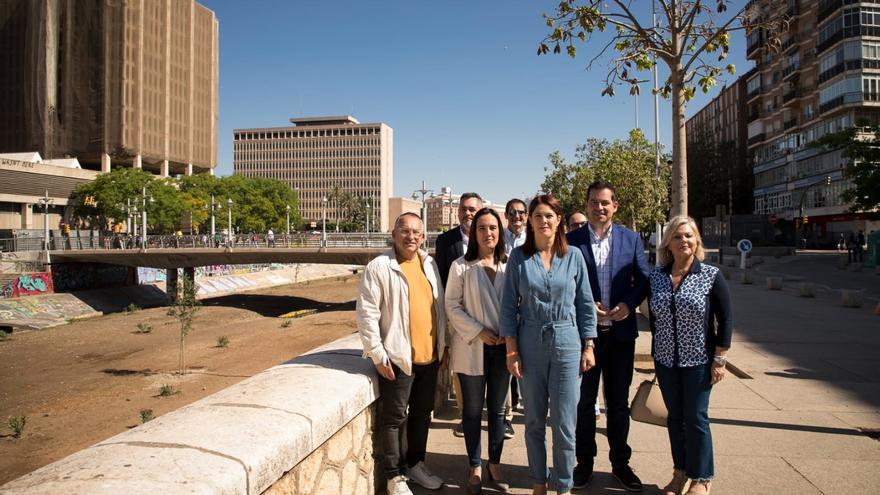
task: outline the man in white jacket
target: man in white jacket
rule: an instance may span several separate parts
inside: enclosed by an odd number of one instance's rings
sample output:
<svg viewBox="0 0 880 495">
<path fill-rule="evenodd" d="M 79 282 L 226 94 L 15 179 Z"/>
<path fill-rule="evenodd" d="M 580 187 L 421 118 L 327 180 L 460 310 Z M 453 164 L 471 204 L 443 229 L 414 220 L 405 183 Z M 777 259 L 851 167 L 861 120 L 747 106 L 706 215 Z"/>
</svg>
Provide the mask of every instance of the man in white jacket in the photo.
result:
<svg viewBox="0 0 880 495">
<path fill-rule="evenodd" d="M 403 213 L 396 221 L 392 234 L 394 247 L 372 260 L 366 267 L 361 283 L 357 303 L 357 324 L 364 348 L 364 356 L 372 360 L 378 372 L 380 397 L 379 439 L 389 495 L 411 495 L 407 480 L 429 489 L 442 488 L 442 480 L 430 472 L 424 464 L 427 440 L 439 368 L 446 362 L 446 321 L 442 286 L 438 269 L 433 259 L 420 249 L 425 237 L 424 226 L 420 217 L 413 213 Z M 405 424 L 407 435 L 407 449 L 403 460 L 399 435 Z M 406 473 L 401 472 L 405 461 Z"/>
</svg>

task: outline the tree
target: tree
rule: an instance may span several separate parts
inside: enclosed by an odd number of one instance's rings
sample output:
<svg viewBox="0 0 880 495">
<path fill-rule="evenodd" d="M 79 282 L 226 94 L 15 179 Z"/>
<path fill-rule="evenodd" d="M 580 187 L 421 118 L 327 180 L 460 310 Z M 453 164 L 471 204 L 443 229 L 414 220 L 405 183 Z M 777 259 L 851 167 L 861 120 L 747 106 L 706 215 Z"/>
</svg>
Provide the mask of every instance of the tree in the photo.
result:
<svg viewBox="0 0 880 495">
<path fill-rule="evenodd" d="M 585 144 L 578 147 L 575 154 L 576 164 L 566 163 L 556 151 L 550 157 L 553 168 L 545 177 L 542 189 L 558 198 L 566 212 L 584 209 L 587 185 L 596 180 L 606 180 L 615 185 L 616 197 L 620 204 L 617 216 L 618 220 L 636 230 L 663 220 L 668 206 L 668 192 L 669 166 L 662 165 L 659 179 L 655 176 L 654 163 L 654 146 L 646 140 L 644 135 L 638 128 L 630 131 L 629 139 L 610 142 L 603 139 L 591 138 Z"/>
<path fill-rule="evenodd" d="M 713 135 L 708 129 L 699 127 L 696 135 L 690 137 L 687 147 L 687 153 L 689 164 L 689 180 L 701 186 L 690 193 L 688 198 L 689 214 L 695 218 L 712 217 L 716 215 L 716 205 L 732 203 L 732 210 L 728 214 L 744 214 L 752 212 L 753 198 L 752 194 L 754 177 L 745 155 L 738 150 L 735 141 L 716 142 Z"/>
<path fill-rule="evenodd" d="M 185 357 L 186 345 L 186 338 L 191 330 L 196 315 L 200 309 L 201 303 L 197 298 L 197 288 L 192 278 L 185 274 L 180 280 L 180 287 L 169 287 L 169 289 L 178 291 L 178 294 L 172 294 L 172 302 L 166 314 L 177 319 L 180 326 L 179 341 L 179 374 L 182 375 L 186 374 L 186 361 Z"/>
<path fill-rule="evenodd" d="M 719 65 L 727 57 L 731 32 L 740 29 L 750 32 L 755 29 L 764 29 L 767 33 L 782 33 L 787 22 L 784 18 L 759 19 L 759 13 L 753 8 L 745 8 L 733 15 L 726 14 L 728 0 L 714 0 L 715 8 L 708 6 L 709 0 L 656 0 L 659 7 L 658 23 L 641 18 L 635 10 L 635 2 L 627 0 L 561 0 L 553 15 L 543 14 L 550 32 L 539 45 L 538 54 L 556 53 L 560 53 L 564 45 L 568 56 L 576 57 L 576 41 L 590 42 L 597 32 L 603 32 L 610 27 L 615 31 L 603 40 L 604 46 L 590 62 L 588 68 L 611 48 L 616 54 L 610 63 L 602 95 L 613 96 L 615 84 L 630 84 L 630 94 L 638 94 L 640 81 L 634 73 L 653 69 L 658 59 L 667 67 L 669 74 L 659 93 L 672 101 L 672 215 L 688 214 L 688 189 L 685 114 L 686 103 L 694 96 L 697 87 L 707 93 L 716 83 L 716 79 L 725 71 L 732 75 L 736 72 L 733 64 Z M 767 42 L 768 47 L 779 47 L 779 38 L 771 34 Z M 728 15 L 726 20 L 716 20 L 723 15 Z M 717 56 L 717 60 L 706 60 Z"/>
<path fill-rule="evenodd" d="M 843 175 L 851 182 L 852 186 L 841 194 L 841 199 L 851 204 L 850 211 L 871 211 L 880 208 L 880 126 L 871 126 L 859 121 L 860 126 L 844 129 L 835 133 L 827 134 L 810 145 L 827 149 L 843 148 L 843 157 L 848 160 Z"/>
</svg>

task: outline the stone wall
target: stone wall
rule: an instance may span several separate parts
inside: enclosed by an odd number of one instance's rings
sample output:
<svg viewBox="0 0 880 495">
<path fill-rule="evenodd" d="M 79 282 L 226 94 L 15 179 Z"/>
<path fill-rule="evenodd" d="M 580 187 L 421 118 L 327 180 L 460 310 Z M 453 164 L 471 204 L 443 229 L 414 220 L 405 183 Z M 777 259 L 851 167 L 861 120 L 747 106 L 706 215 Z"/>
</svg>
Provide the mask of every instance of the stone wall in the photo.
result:
<svg viewBox="0 0 880 495">
<path fill-rule="evenodd" d="M 334 435 L 326 442 L 284 475 L 262 495 L 325 495 L 348 494 L 368 494 L 375 481 L 373 450 L 374 412 L 375 406 L 370 406 Z"/>
<path fill-rule="evenodd" d="M 232 495 L 372 493 L 375 489 L 375 467 L 373 459 L 374 404 L 378 396 L 377 375 L 371 361 L 361 358 L 361 344 L 357 333 L 321 347 L 281 365 L 271 368 L 219 392 L 85 449 L 1 486 L 0 495 L 74 493 L 139 495 L 199 493 Z"/>
</svg>

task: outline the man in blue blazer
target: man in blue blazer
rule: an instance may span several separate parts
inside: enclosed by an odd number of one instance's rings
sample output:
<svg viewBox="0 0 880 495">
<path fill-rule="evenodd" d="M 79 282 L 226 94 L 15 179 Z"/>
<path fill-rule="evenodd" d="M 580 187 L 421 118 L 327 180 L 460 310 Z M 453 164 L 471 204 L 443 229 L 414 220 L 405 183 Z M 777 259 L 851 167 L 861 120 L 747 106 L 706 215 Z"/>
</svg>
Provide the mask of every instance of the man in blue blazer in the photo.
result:
<svg viewBox="0 0 880 495">
<path fill-rule="evenodd" d="M 596 366 L 582 376 L 576 433 L 576 455 L 578 463 L 574 471 L 574 488 L 582 488 L 588 484 L 593 471 L 594 459 L 597 453 L 595 408 L 601 374 L 606 407 L 607 427 L 612 473 L 627 491 L 642 491 L 642 483 L 629 466 L 632 451 L 628 444 L 629 420 L 628 393 L 632 381 L 636 338 L 638 334 L 635 310 L 647 295 L 649 273 L 642 242 L 638 234 L 612 221 L 618 205 L 613 184 L 603 181 L 596 181 L 588 186 L 586 206 L 588 225 L 568 234 L 569 245 L 580 248 L 586 261 L 598 319 L 598 337 L 595 341 Z"/>
</svg>

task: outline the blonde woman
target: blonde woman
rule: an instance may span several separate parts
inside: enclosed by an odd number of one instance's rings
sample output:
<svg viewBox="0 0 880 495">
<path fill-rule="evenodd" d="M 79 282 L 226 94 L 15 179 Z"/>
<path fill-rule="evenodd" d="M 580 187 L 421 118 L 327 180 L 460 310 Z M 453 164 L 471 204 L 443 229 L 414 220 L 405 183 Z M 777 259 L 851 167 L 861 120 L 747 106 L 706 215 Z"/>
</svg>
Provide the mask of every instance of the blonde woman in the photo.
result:
<svg viewBox="0 0 880 495">
<path fill-rule="evenodd" d="M 673 478 L 664 488 L 665 495 L 681 495 L 689 477 L 691 481 L 686 495 L 709 495 L 714 474 L 713 448 L 708 413 L 709 400 L 712 387 L 725 377 L 726 356 L 731 344 L 732 330 L 731 306 L 727 285 L 718 268 L 703 264 L 704 254 L 701 238 L 694 220 L 686 216 L 676 216 L 669 221 L 657 250 L 658 264 L 650 276 L 650 311 L 653 340 L 652 349 L 657 377 L 668 412 L 667 426 L 674 466 Z"/>
<path fill-rule="evenodd" d="M 510 487 L 501 473 L 500 460 L 504 442 L 505 423 L 504 408 L 510 377 L 506 364 L 504 339 L 500 335 L 499 317 L 507 257 L 501 219 L 497 212 L 489 208 L 481 208 L 475 215 L 471 225 L 466 253 L 451 264 L 446 288 L 445 301 L 447 317 L 451 324 L 451 367 L 460 383 L 462 395 L 462 423 L 469 466 L 466 485 L 468 494 L 482 493 L 481 418 L 485 398 L 487 409 L 489 463 L 487 471 L 491 482 L 503 493 Z"/>
</svg>

